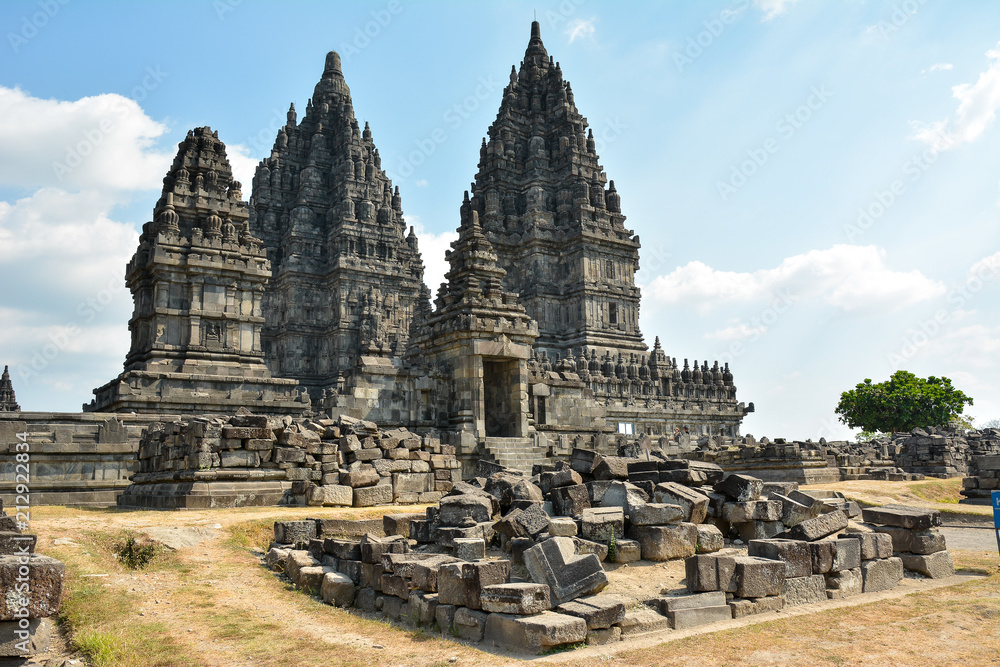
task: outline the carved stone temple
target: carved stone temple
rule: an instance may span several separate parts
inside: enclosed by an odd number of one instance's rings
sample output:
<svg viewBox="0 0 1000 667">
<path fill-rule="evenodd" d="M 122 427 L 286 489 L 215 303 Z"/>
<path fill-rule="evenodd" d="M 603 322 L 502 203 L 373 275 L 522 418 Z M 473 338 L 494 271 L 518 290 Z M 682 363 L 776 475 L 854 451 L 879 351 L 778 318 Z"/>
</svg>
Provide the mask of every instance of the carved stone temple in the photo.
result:
<svg viewBox="0 0 1000 667">
<path fill-rule="evenodd" d="M 405 223 L 399 191 L 385 174 L 368 125 L 357 122 L 339 56 L 331 51 L 300 122 L 293 105 L 268 157 L 258 164 L 248 207 L 244 202 L 217 135 L 198 127 L 183 141 L 126 275 L 136 306 L 130 325 L 132 344 L 122 375 L 98 390 L 88 410 L 175 413 L 231 412 L 242 405 L 261 413 L 344 415 L 440 436 L 468 464 L 481 456 L 521 468 L 577 446 L 613 453 L 618 437 L 672 440 L 676 428 L 698 435 L 737 435 L 741 419 L 754 408 L 739 402 L 729 366 L 669 358 L 657 338 L 651 351 L 639 329 L 640 290 L 635 283 L 641 242 L 625 225 L 620 196 L 602 168 L 593 137 L 559 66 L 546 52 L 536 21 L 520 68 L 513 68 L 496 117 L 483 142 L 472 188 L 459 206 L 459 236 L 446 256 L 451 266 L 432 306 L 414 230 Z"/>
<path fill-rule="evenodd" d="M 249 216 L 239 182 L 234 180 L 223 143 L 209 127 L 193 129 L 180 144 L 151 221 L 144 225 L 139 246 L 126 268 L 126 283 L 133 295 L 134 311 L 129 323 L 131 345 L 122 375 L 94 391 L 96 398 L 83 409 L 95 412 L 153 412 L 176 413 L 236 411 L 241 405 L 262 413 L 299 414 L 309 406 L 300 399 L 296 381 L 274 378 L 264 363 L 261 341 L 263 291 L 272 272 L 262 242 L 253 236 L 247 224 Z"/>
<path fill-rule="evenodd" d="M 8 366 L 5 365 L 2 375 L 0 375 L 0 412 L 19 412 L 20 408 L 16 400 L 15 394 L 10 377 Z"/>
</svg>

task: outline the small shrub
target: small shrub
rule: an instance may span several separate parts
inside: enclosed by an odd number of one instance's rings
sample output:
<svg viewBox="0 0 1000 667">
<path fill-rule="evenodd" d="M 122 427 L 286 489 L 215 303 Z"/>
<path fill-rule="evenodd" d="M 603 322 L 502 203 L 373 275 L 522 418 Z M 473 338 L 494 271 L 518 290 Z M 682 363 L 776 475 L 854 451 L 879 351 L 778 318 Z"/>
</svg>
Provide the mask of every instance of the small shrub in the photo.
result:
<svg viewBox="0 0 1000 667">
<path fill-rule="evenodd" d="M 136 570 L 145 568 L 159 554 L 160 546 L 148 540 L 138 537 L 129 531 L 125 536 L 114 544 L 112 550 L 116 560 L 129 569 Z"/>
</svg>

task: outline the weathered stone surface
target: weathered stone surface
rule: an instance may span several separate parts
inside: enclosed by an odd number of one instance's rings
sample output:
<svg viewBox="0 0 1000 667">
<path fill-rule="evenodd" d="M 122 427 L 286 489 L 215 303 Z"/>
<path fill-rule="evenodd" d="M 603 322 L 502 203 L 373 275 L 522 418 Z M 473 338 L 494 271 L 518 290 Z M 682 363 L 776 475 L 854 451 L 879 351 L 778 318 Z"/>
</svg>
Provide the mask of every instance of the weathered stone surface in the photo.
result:
<svg viewBox="0 0 1000 667">
<path fill-rule="evenodd" d="M 392 486 L 388 484 L 379 484 L 379 485 L 353 489 L 353 507 L 369 507 L 390 504 L 393 502 L 393 495 Z"/>
<path fill-rule="evenodd" d="M 548 531 L 550 535 L 561 537 L 573 537 L 577 535 L 578 527 L 576 523 L 573 519 L 566 517 L 552 517 L 549 521 Z"/>
<path fill-rule="evenodd" d="M 860 560 L 867 560 L 890 557 L 892 554 L 891 539 L 888 535 L 872 532 L 853 532 L 849 530 L 839 538 L 841 539 L 853 539 L 859 541 Z M 888 553 L 884 553 L 886 541 L 888 544 Z"/>
<path fill-rule="evenodd" d="M 581 618 L 585 621 L 588 630 L 603 629 L 608 628 L 624 619 L 626 611 L 625 603 L 617 597 L 605 595 L 592 596 L 579 598 L 562 604 L 557 607 L 556 611 Z"/>
<path fill-rule="evenodd" d="M 459 638 L 475 642 L 482 641 L 485 633 L 487 621 L 489 614 L 459 605 L 455 610 L 452 619 L 452 626 L 455 633 Z"/>
<path fill-rule="evenodd" d="M 807 576 L 784 579 L 782 590 L 785 606 L 793 606 L 818 602 L 825 602 L 828 598 L 826 592 L 826 578 L 820 574 L 812 574 Z"/>
<path fill-rule="evenodd" d="M 614 551 L 612 554 L 609 547 L 609 559 L 613 562 L 621 564 L 635 562 L 641 560 L 641 545 L 636 541 L 627 539 L 617 540 L 614 546 Z"/>
<path fill-rule="evenodd" d="M 620 627 L 612 626 L 611 628 L 594 630 L 588 630 L 585 642 L 587 646 L 596 646 L 613 644 L 621 640 L 622 636 L 622 631 Z"/>
<path fill-rule="evenodd" d="M 827 590 L 828 599 L 840 599 L 859 594 L 863 591 L 863 580 L 861 568 L 846 570 L 825 575 Z M 872 573 L 883 575 L 887 566 L 878 566 Z M 869 561 L 869 563 L 884 563 L 888 561 Z"/>
<path fill-rule="evenodd" d="M 293 550 L 288 553 L 284 569 L 286 574 L 292 582 L 298 583 L 300 575 L 300 571 L 304 568 L 317 566 L 321 565 L 320 561 L 314 558 L 308 551 L 300 550 Z"/>
<path fill-rule="evenodd" d="M 650 503 L 632 510 L 629 516 L 630 522 L 633 526 L 644 526 L 677 524 L 684 521 L 685 513 L 680 505 L 665 503 Z"/>
<path fill-rule="evenodd" d="M 603 456 L 593 470 L 593 477 L 597 480 L 628 480 L 628 465 L 630 459 L 614 456 Z"/>
<path fill-rule="evenodd" d="M 59 609 L 65 572 L 65 565 L 56 559 L 38 554 L 31 554 L 27 559 L 27 564 L 22 563 L 24 557 L 12 555 L 0 555 L 0 590 L 5 594 L 0 599 L 0 621 L 10 621 L 21 617 L 21 610 L 27 610 L 27 618 L 41 618 L 55 615 Z M 24 565 L 28 570 L 26 582 L 20 569 Z M 26 583 L 27 593 L 21 590 Z"/>
<path fill-rule="evenodd" d="M 463 526 L 468 519 L 478 523 L 489 521 L 492 517 L 493 506 L 490 500 L 481 495 L 469 495 L 448 496 L 442 499 L 440 505 L 439 521 L 442 526 L 452 526 L 456 527 Z"/>
<path fill-rule="evenodd" d="M 661 597 L 657 601 L 661 614 L 668 618 L 675 629 L 681 630 L 730 619 L 732 618 L 731 611 L 727 604 L 725 592 L 710 592 L 691 595 L 674 597 Z"/>
<path fill-rule="evenodd" d="M 320 591 L 322 598 L 326 603 L 339 607 L 349 607 L 353 605 L 357 590 L 355 583 L 351 578 L 341 573 L 328 571 L 324 573 L 320 587 Z"/>
<path fill-rule="evenodd" d="M 585 539 L 603 542 L 608 542 L 614 539 L 624 538 L 624 522 L 625 518 L 624 511 L 620 508 L 600 507 L 602 508 L 587 508 L 583 510 L 580 527 L 580 534 Z"/>
<path fill-rule="evenodd" d="M 717 558 L 713 555 L 695 555 L 685 559 L 686 584 L 689 591 L 695 593 L 720 590 L 717 566 Z"/>
<path fill-rule="evenodd" d="M 772 493 L 769 497 L 772 500 L 776 500 L 782 502 L 782 510 L 780 520 L 788 527 L 792 527 L 797 525 L 803 521 L 814 518 L 820 514 L 822 503 L 811 499 L 806 503 L 800 502 L 781 494 Z"/>
<path fill-rule="evenodd" d="M 329 484 L 313 488 L 316 495 L 317 504 L 325 506 L 352 506 L 354 497 L 353 489 L 348 486 Z"/>
<path fill-rule="evenodd" d="M 510 573 L 510 560 L 462 562 L 440 565 L 436 581 L 440 604 L 452 604 L 479 610 L 481 606 L 480 595 L 483 588 L 491 585 L 507 583 Z"/>
<path fill-rule="evenodd" d="M 954 575 L 955 570 L 951 555 L 948 551 L 940 551 L 927 555 L 920 555 L 900 552 L 899 556 L 905 569 L 910 571 L 917 572 L 927 577 L 935 579 L 948 577 Z"/>
<path fill-rule="evenodd" d="M 623 639 L 642 635 L 662 630 L 671 627 L 669 619 L 648 608 L 641 607 L 627 611 L 623 619 L 617 625 L 621 630 Z"/>
<path fill-rule="evenodd" d="M 578 537 L 573 538 L 576 554 L 581 555 L 595 554 L 602 563 L 607 560 L 609 553 L 609 546 L 603 543 L 583 539 Z"/>
<path fill-rule="evenodd" d="M 724 548 L 724 538 L 720 530 L 714 524 L 696 524 L 697 534 L 696 553 L 713 553 L 719 551 Z"/>
<path fill-rule="evenodd" d="M 736 596 L 746 598 L 754 598 L 780 595 L 785 575 L 785 566 L 784 562 L 748 556 L 735 558 Z"/>
<path fill-rule="evenodd" d="M 785 600 L 782 595 L 773 596 L 751 599 L 737 599 L 733 600 L 728 603 L 732 614 L 732 618 L 741 618 L 747 616 L 773 611 L 779 611 L 785 607 Z"/>
<path fill-rule="evenodd" d="M 360 540 L 352 540 L 332 538 L 325 538 L 323 544 L 323 552 L 332 555 L 339 559 L 346 560 L 357 561 L 361 560 Z"/>
<path fill-rule="evenodd" d="M 485 558 L 486 546 L 485 540 L 478 538 L 457 538 L 453 540 L 454 546 L 454 556 L 462 560 L 471 561 Z"/>
<path fill-rule="evenodd" d="M 768 540 L 751 540 L 748 545 L 748 555 L 784 561 L 785 565 L 785 578 L 805 577 L 812 574 L 812 557 L 809 543 L 796 540 L 770 539 Z"/>
<path fill-rule="evenodd" d="M 20 555 L 33 553 L 36 545 L 37 537 L 31 534 L 25 534 L 15 531 L 0 531 L 0 555 Z M 0 506 L 0 512 L 2 512 L 2 506 Z"/>
<path fill-rule="evenodd" d="M 314 595 L 320 594 L 321 588 L 325 574 L 335 572 L 334 567 L 318 565 L 302 567 L 298 570 L 298 574 L 295 582 L 299 589 L 306 591 Z"/>
<path fill-rule="evenodd" d="M 758 500 L 763 490 L 763 481 L 757 478 L 751 476 L 739 474 L 730 474 L 714 486 L 715 491 L 724 495 L 736 502 L 745 502 Z"/>
<path fill-rule="evenodd" d="M 384 534 L 388 536 L 399 535 L 408 538 L 410 537 L 410 522 L 415 519 L 423 519 L 426 515 L 422 512 L 419 513 L 385 514 L 382 518 Z"/>
<path fill-rule="evenodd" d="M 442 633 L 451 633 L 454 629 L 454 616 L 457 609 L 456 605 L 441 604 L 440 600 L 435 610 L 435 620 Z"/>
<path fill-rule="evenodd" d="M 609 583 L 599 559 L 594 555 L 576 556 L 575 545 L 571 538 L 554 537 L 524 551 L 525 564 L 533 580 L 537 583 L 548 585 L 551 589 L 551 600 L 554 605 L 560 605 L 575 598 L 600 591 Z"/>
<path fill-rule="evenodd" d="M 583 481 L 579 473 L 570 468 L 552 472 L 542 472 L 540 476 L 539 487 L 544 495 L 548 495 L 551 490 L 555 488 L 566 486 L 581 485 Z"/>
<path fill-rule="evenodd" d="M 274 523 L 274 541 L 279 544 L 293 544 L 291 545 L 306 543 L 317 537 L 317 525 L 315 521 L 311 520 L 303 521 L 279 521 Z"/>
<path fill-rule="evenodd" d="M 483 611 L 520 615 L 538 614 L 551 608 L 548 585 L 533 583 L 508 583 L 485 586 L 480 595 L 481 603 Z"/>
<path fill-rule="evenodd" d="M 649 496 L 641 489 L 632 483 L 615 480 L 600 482 L 592 482 L 588 489 L 591 495 L 591 501 L 592 505 L 604 507 L 621 507 L 626 515 L 630 516 L 648 502 Z M 606 485 L 598 501 L 594 500 L 595 483 Z"/>
<path fill-rule="evenodd" d="M 366 534 L 361 539 L 359 545 L 361 561 L 365 563 L 381 564 L 383 555 L 388 553 L 401 554 L 406 554 L 409 550 L 408 543 L 404 540 L 397 537 L 380 538 L 370 534 Z"/>
<path fill-rule="evenodd" d="M 834 545 L 834 556 L 830 572 L 837 572 L 843 570 L 854 569 L 861 566 L 860 547 L 860 542 L 857 540 L 843 539 L 831 540 Z"/>
<path fill-rule="evenodd" d="M 551 495 L 554 510 L 557 515 L 572 517 L 578 516 L 582 514 L 583 510 L 591 507 L 588 488 L 584 485 L 569 486 L 559 487 L 552 490 Z"/>
<path fill-rule="evenodd" d="M 866 523 L 898 527 L 917 531 L 930 529 L 941 525 L 941 516 L 939 511 L 891 504 L 878 507 L 872 507 L 863 509 L 863 517 Z"/>
<path fill-rule="evenodd" d="M 784 533 L 784 525 L 779 521 L 749 521 L 734 526 L 744 542 L 748 543 L 752 540 L 756 540 L 771 539 Z"/>
<path fill-rule="evenodd" d="M 826 574 L 832 572 L 834 558 L 836 553 L 836 545 L 830 540 L 809 543 L 812 560 L 812 570 L 813 574 Z"/>
<path fill-rule="evenodd" d="M 873 526 L 874 531 L 881 534 L 888 535 L 891 539 L 891 550 L 895 552 L 905 552 L 924 555 L 935 553 L 946 549 L 946 541 L 943 535 L 937 529 L 921 530 L 913 530 L 892 526 Z"/>
<path fill-rule="evenodd" d="M 848 524 L 847 515 L 840 511 L 833 511 L 802 522 L 786 531 L 784 537 L 791 539 L 810 541 L 815 541 L 844 529 Z"/>
<path fill-rule="evenodd" d="M 429 627 L 433 625 L 436 619 L 436 612 L 439 602 L 437 594 L 416 591 L 412 591 L 409 597 L 408 602 L 409 609 L 412 619 L 417 626 L 424 627 Z"/>
<path fill-rule="evenodd" d="M 778 501 L 758 500 L 743 502 L 725 502 L 722 507 L 722 518 L 731 523 L 742 523 L 750 521 L 780 521 L 782 513 L 782 504 Z"/>
<path fill-rule="evenodd" d="M 426 592 L 437 592 L 437 583 L 438 573 L 441 566 L 450 563 L 458 562 L 456 558 L 444 555 L 439 555 L 435 557 L 426 559 L 413 563 L 410 572 L 410 577 L 411 585 Z"/>
<path fill-rule="evenodd" d="M 48 651 L 50 644 L 52 632 L 52 621 L 48 618 L 34 618 L 26 621 L 26 628 L 18 621 L 6 621 L 0 622 L 0 658 L 24 658 Z M 11 661 L 11 664 L 20 665 L 21 661 L 15 662 Z"/>
<path fill-rule="evenodd" d="M 860 571 L 863 581 L 863 592 L 875 592 L 895 588 L 904 577 L 904 567 L 901 559 L 895 557 L 886 559 L 865 561 L 861 566 Z"/>
<path fill-rule="evenodd" d="M 681 507 L 684 512 L 684 521 L 692 523 L 702 523 L 705 519 L 708 508 L 708 497 L 679 484 L 667 483 L 657 484 L 654 488 L 653 500 L 657 503 L 675 504 Z"/>
<path fill-rule="evenodd" d="M 586 622 L 579 618 L 550 611 L 531 616 L 514 616 L 498 613 L 490 615 L 486 622 L 485 640 L 492 644 L 510 650 L 532 653 L 539 653 L 551 647 L 585 641 L 587 634 Z"/>
<path fill-rule="evenodd" d="M 639 542 L 643 558 L 647 560 L 662 561 L 685 558 L 695 554 L 698 537 L 698 530 L 694 523 L 681 523 L 676 525 L 664 526 L 633 526 L 627 533 L 629 538 Z"/>
</svg>

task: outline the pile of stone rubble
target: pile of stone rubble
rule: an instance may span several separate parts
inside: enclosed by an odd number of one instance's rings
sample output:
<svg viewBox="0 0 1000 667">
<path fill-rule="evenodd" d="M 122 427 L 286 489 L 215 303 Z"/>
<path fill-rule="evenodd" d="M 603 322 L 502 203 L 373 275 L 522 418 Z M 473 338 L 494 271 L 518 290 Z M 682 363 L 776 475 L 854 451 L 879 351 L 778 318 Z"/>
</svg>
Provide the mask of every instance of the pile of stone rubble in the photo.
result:
<svg viewBox="0 0 1000 667">
<path fill-rule="evenodd" d="M 809 603 L 896 587 L 907 568 L 931 577 L 949 576 L 953 570 L 941 536 L 933 528 L 940 523 L 939 513 L 893 506 L 864 511 L 865 524 L 851 522 L 848 515 L 860 516 L 856 505 L 835 498 L 821 499 L 799 492 L 794 484 L 768 483 L 742 474 L 725 475 L 713 465 L 686 461 L 646 461 L 597 455 L 576 449 L 570 465 L 537 466 L 532 476 L 482 462 L 482 476 L 456 484 L 438 504 L 421 513 L 384 516 L 381 527 L 318 519 L 275 523 L 275 540 L 265 558 L 267 565 L 331 604 L 381 614 L 386 618 L 516 650 L 538 652 L 564 644 L 599 644 L 665 628 L 679 629 Z M 608 579 L 601 561 L 625 563 L 641 559 L 658 561 L 685 559 L 686 591 L 669 590 L 652 599 L 632 600 L 607 593 Z"/>
<path fill-rule="evenodd" d="M 139 470 L 117 502 L 123 506 L 165 508 L 190 508 L 280 504 L 365 507 L 397 503 L 425 503 L 438 501 L 462 477 L 453 446 L 442 445 L 436 437 L 420 436 L 403 429 L 381 430 L 373 423 L 343 416 L 336 419 L 301 419 L 255 415 L 243 410 L 230 418 L 208 416 L 152 425 L 143 436 L 138 452 Z"/>
<path fill-rule="evenodd" d="M 47 651 L 53 629 L 51 619 L 59 612 L 66 566 L 61 561 L 35 553 L 36 535 L 22 533 L 22 524 L 4 511 L 0 501 L 0 658 L 23 658 Z"/>
<path fill-rule="evenodd" d="M 1000 489 L 1000 455 L 984 455 L 973 457 L 969 470 L 969 475 L 963 479 L 963 488 L 960 493 L 965 497 L 959 502 L 973 504 L 991 504 L 992 491 Z"/>
</svg>

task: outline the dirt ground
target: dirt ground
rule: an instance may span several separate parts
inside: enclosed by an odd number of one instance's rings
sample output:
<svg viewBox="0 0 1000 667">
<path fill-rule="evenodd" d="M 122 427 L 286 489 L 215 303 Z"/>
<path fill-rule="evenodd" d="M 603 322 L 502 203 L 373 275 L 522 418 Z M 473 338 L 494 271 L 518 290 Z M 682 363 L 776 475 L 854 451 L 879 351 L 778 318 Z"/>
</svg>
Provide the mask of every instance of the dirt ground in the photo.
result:
<svg viewBox="0 0 1000 667">
<path fill-rule="evenodd" d="M 533 658 L 504 654 L 427 630 L 402 628 L 330 607 L 290 587 L 286 581 L 261 567 L 258 548 L 274 520 L 322 517 L 362 518 L 357 510 L 301 508 L 266 508 L 173 512 L 128 512 L 55 508 L 33 509 L 32 530 L 40 535 L 37 550 L 67 562 L 67 586 L 60 642 L 48 659 L 79 658 L 96 665 L 204 665 L 211 666 L 369 664 L 399 665 L 506 664 L 526 660 L 586 664 L 621 663 L 659 665 L 795 665 L 804 664 L 921 665 L 1000 665 L 1000 573 L 997 552 L 952 550 L 962 574 L 941 583 L 909 577 L 896 591 L 858 596 L 841 602 L 793 608 L 687 632 L 668 631 L 602 647 L 590 647 Z M 604 591 L 637 600 L 655 596 L 660 590 L 683 587 L 683 561 L 608 566 L 610 586 Z M 163 553 L 142 570 L 129 570 L 111 556 L 110 544 L 125 531 L 149 534 L 178 548 Z M 909 494 L 909 504 L 935 505 L 902 486 L 871 482 L 850 492 L 876 495 L 896 503 Z M 413 510 L 395 507 L 377 513 Z"/>
</svg>

